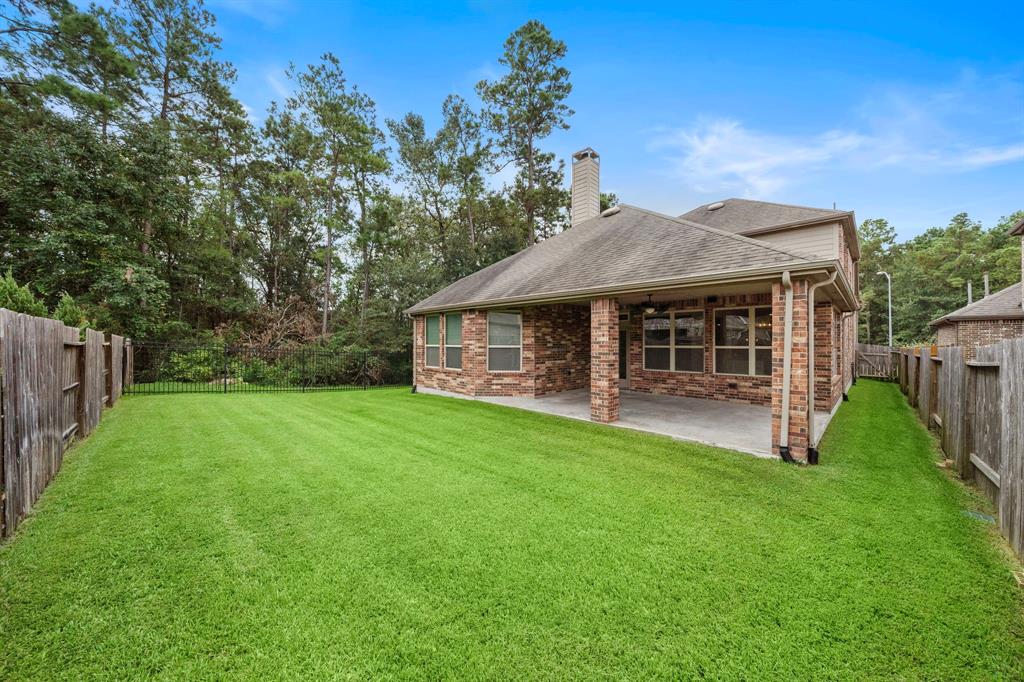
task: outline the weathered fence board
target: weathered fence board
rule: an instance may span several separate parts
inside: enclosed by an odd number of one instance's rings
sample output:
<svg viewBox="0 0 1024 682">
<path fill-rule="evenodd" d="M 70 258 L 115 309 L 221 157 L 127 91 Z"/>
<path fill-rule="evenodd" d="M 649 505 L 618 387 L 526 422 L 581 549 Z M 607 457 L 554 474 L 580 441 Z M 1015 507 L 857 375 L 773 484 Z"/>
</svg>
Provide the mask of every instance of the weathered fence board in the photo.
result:
<svg viewBox="0 0 1024 682">
<path fill-rule="evenodd" d="M 85 436 L 99 421 L 104 393 L 103 376 L 114 364 L 121 377 L 121 356 L 112 357 L 109 368 L 104 366 L 103 335 L 88 329 L 83 343 L 78 329 L 67 327 L 59 321 L 31 316 L 0 309 L 0 500 L 0 537 L 9 536 L 29 511 L 61 467 L 65 450 L 75 436 Z M 117 348 L 123 354 L 123 343 L 119 341 Z"/>
<path fill-rule="evenodd" d="M 83 348 L 84 358 L 83 402 L 84 408 L 80 425 L 81 436 L 87 436 L 94 430 L 99 423 L 104 402 L 105 385 L 103 333 L 87 329 L 85 333 L 85 344 Z"/>
<path fill-rule="evenodd" d="M 939 350 L 939 356 L 942 360 L 938 375 L 938 411 L 941 421 L 941 438 L 942 448 L 948 458 L 954 461 L 958 471 L 963 473 L 967 455 L 964 445 L 965 395 L 967 369 L 964 364 L 962 348 L 956 347 L 944 347 Z"/>
<path fill-rule="evenodd" d="M 999 515 L 1001 531 L 1018 553 L 1024 556 L 1024 338 L 1001 342 L 999 346 L 1001 353 L 999 374 L 1003 399 L 1002 409 L 1000 488 Z"/>
<path fill-rule="evenodd" d="M 973 375 L 970 415 L 968 430 L 970 440 L 968 442 L 969 453 L 974 455 L 994 471 L 1000 472 L 1002 417 L 1001 367 L 997 366 L 1002 352 L 998 346 L 979 347 L 976 352 L 977 360 L 992 365 L 969 367 Z M 999 505 L 1000 487 L 994 484 L 985 474 L 972 464 L 966 473 L 994 504 Z"/>
<path fill-rule="evenodd" d="M 907 369 L 906 373 L 907 379 L 907 389 L 906 396 L 910 403 L 914 408 L 918 407 L 918 368 L 920 367 L 921 357 L 915 352 L 911 351 L 907 358 Z"/>
<path fill-rule="evenodd" d="M 938 428 L 942 450 L 953 461 L 960 476 L 976 485 L 998 508 L 1000 530 L 1018 554 L 1024 556 L 1024 339 L 1016 339 L 977 349 L 975 360 L 966 361 L 962 348 L 949 347 L 938 349 L 936 358 L 931 356 L 931 348 L 902 350 L 896 364 L 900 386 L 928 428 Z"/>
<path fill-rule="evenodd" d="M 899 357 L 896 349 L 883 345 L 857 343 L 856 351 L 856 366 L 857 376 L 891 380 L 897 378 L 898 365 L 896 361 Z"/>
<path fill-rule="evenodd" d="M 923 349 L 918 361 L 918 387 L 916 399 L 919 417 L 926 424 L 930 424 L 930 417 L 932 378 L 933 363 Z"/>
<path fill-rule="evenodd" d="M 110 382 L 109 404 L 114 405 L 122 394 L 123 386 L 123 377 L 124 337 L 111 334 L 110 339 Z"/>
</svg>

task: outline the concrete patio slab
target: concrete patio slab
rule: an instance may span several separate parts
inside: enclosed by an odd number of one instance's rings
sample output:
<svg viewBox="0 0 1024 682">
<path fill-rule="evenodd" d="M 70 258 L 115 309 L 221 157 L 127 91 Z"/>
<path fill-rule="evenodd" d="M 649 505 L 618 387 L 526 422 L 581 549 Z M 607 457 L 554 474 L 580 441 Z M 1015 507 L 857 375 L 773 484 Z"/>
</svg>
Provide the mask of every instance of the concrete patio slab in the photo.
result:
<svg viewBox="0 0 1024 682">
<path fill-rule="evenodd" d="M 610 425 L 668 436 L 680 440 L 696 442 L 739 451 L 762 457 L 775 457 L 771 453 L 771 410 L 765 407 L 694 398 L 658 395 L 626 390 L 620 391 L 620 419 Z M 586 421 L 590 421 L 590 390 L 582 389 L 553 394 L 537 398 L 517 397 L 475 397 L 420 387 L 419 393 L 474 400 Z M 834 413 L 816 412 L 815 429 L 820 438 Z"/>
</svg>

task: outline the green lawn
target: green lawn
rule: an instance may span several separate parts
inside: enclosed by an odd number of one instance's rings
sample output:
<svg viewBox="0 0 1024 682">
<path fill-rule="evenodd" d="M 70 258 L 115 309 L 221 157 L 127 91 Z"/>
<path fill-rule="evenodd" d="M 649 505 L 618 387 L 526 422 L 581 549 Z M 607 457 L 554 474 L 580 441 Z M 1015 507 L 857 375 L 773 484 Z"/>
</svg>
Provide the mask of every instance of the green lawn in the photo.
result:
<svg viewBox="0 0 1024 682">
<path fill-rule="evenodd" d="M 982 504 L 936 467 L 932 445 L 894 386 L 861 381 L 832 424 L 817 468 L 801 468 L 668 439 L 483 404 L 389 390 L 306 394 L 140 396 L 126 398 L 84 444 L 75 448 L 34 516 L 0 552 L 0 679 L 165 677 L 184 678 L 582 678 L 609 677 L 1021 679 L 1024 675 L 1024 600 L 993 526 L 961 514 Z"/>
</svg>

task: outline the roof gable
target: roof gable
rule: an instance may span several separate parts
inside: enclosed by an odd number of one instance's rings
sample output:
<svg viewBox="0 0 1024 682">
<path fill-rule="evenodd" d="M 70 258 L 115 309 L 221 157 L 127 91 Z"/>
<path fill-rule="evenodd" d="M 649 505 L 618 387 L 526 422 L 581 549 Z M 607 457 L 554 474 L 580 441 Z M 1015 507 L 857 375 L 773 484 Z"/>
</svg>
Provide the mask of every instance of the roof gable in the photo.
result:
<svg viewBox="0 0 1024 682">
<path fill-rule="evenodd" d="M 945 315 L 931 322 L 933 326 L 948 322 L 954 322 L 964 320 L 1004 319 L 1015 319 L 1024 318 L 1024 309 L 1022 303 L 1021 283 L 1017 283 Z"/>
<path fill-rule="evenodd" d="M 686 278 L 804 265 L 813 260 L 766 243 L 703 225 L 622 204 L 618 213 L 591 219 L 455 282 L 409 309 L 409 313 L 484 305 L 500 305 L 502 301 L 516 301 L 581 294 L 596 290 L 612 290 Z"/>
</svg>

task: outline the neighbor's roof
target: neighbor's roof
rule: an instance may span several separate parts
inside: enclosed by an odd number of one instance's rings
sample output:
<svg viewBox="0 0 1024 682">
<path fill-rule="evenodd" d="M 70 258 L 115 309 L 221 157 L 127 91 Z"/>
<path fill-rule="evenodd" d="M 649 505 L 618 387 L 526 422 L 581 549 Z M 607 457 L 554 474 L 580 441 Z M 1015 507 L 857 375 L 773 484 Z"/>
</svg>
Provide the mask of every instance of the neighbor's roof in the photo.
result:
<svg viewBox="0 0 1024 682">
<path fill-rule="evenodd" d="M 970 320 L 983 320 L 1016 319 L 1024 318 L 1024 309 L 1022 303 L 1021 283 L 1017 283 L 939 318 L 931 322 L 931 325 L 938 325 L 943 323 Z"/>
<path fill-rule="evenodd" d="M 830 219 L 839 220 L 852 214 L 847 211 L 833 210 L 732 198 L 698 207 L 678 217 L 682 219 L 739 234 L 749 234 L 764 230 L 824 221 Z"/>
<path fill-rule="evenodd" d="M 786 266 L 801 267 L 820 262 L 781 249 L 765 242 L 627 205 L 621 205 L 619 213 L 590 219 L 454 283 L 408 309 L 409 313 L 468 307 L 472 305 L 500 305 L 505 301 L 517 303 L 601 292 L 625 291 L 633 287 L 689 281 L 720 275 L 726 277 L 780 271 Z"/>
<path fill-rule="evenodd" d="M 1024 218 L 1022 218 L 1016 225 L 1012 227 L 1009 233 L 1011 235 L 1019 235 L 1024 236 Z"/>
</svg>

